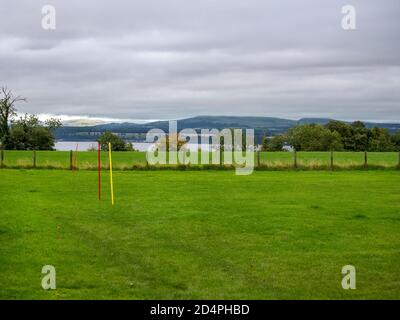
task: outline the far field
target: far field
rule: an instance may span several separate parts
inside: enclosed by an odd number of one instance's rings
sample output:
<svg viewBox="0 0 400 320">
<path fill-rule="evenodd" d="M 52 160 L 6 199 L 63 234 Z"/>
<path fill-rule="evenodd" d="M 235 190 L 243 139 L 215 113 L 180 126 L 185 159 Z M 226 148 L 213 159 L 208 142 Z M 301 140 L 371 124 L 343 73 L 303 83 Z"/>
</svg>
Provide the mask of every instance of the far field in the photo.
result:
<svg viewBox="0 0 400 320">
<path fill-rule="evenodd" d="M 60 168 L 67 169 L 70 165 L 70 152 L 60 151 L 36 151 L 36 166 L 39 168 Z M 115 169 L 129 169 L 133 167 L 144 167 L 146 164 L 146 152 L 113 152 L 113 165 Z M 329 167 L 331 162 L 331 156 L 330 152 L 297 152 L 297 163 L 299 167 L 310 168 L 320 168 Z M 260 152 L 260 165 L 264 167 L 279 168 L 289 168 L 293 166 L 294 160 L 294 156 L 293 152 Z M 33 151 L 5 151 L 3 165 L 10 168 L 28 168 L 33 166 Z M 368 165 L 372 167 L 391 168 L 396 168 L 399 164 L 399 153 L 393 152 L 369 152 L 367 159 Z M 361 167 L 364 165 L 365 157 L 364 152 L 334 152 L 333 157 L 335 166 L 339 168 Z M 95 169 L 97 166 L 97 152 L 78 152 L 76 156 L 77 167 L 81 169 Z M 107 152 L 102 152 L 101 157 L 102 167 L 106 168 L 108 165 L 108 157 Z M 255 164 L 258 165 L 257 155 L 255 152 L 254 157 Z M 73 162 L 75 159 L 75 152 L 73 155 Z"/>
<path fill-rule="evenodd" d="M 116 205 L 111 207 L 108 185 L 108 173 L 103 174 L 103 200 L 97 201 L 97 175 L 95 171 L 35 170 L 19 170 L 1 169 L 0 177 L 0 299 L 118 299 L 292 299 L 301 298 L 324 299 L 399 299 L 400 293 L 400 172 L 396 170 L 344 171 L 302 171 L 256 172 L 249 176 L 237 176 L 230 171 L 115 171 Z M 57 272 L 57 290 L 45 291 L 41 288 L 41 267 L 48 264 L 55 265 Z M 357 272 L 357 289 L 348 291 L 341 289 L 341 267 L 348 264 L 355 265 Z"/>
</svg>

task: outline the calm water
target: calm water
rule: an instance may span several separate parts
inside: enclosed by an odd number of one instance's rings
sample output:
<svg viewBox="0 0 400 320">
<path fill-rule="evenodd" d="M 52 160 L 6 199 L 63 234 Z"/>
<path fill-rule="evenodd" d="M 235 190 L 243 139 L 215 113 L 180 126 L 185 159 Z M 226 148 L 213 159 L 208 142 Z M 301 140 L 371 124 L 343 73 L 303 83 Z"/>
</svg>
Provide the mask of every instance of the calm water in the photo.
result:
<svg viewBox="0 0 400 320">
<path fill-rule="evenodd" d="M 77 144 L 78 146 L 78 151 L 86 151 L 94 146 L 97 150 L 97 142 L 93 141 L 82 141 L 78 142 L 72 141 L 60 141 L 55 143 L 55 149 L 59 151 L 63 151 L 76 150 Z M 133 147 L 138 150 L 141 151 L 147 151 L 147 148 L 152 144 L 148 143 L 133 143 Z"/>
<path fill-rule="evenodd" d="M 61 142 L 56 142 L 55 147 L 55 149 L 59 151 L 63 151 L 76 150 L 77 144 L 78 146 L 78 151 L 86 151 L 90 148 L 94 147 L 97 148 L 97 142 L 93 141 L 83 141 L 79 142 L 73 141 L 59 141 Z M 150 146 L 154 144 L 151 143 L 141 142 L 133 142 L 133 147 L 138 150 L 143 152 L 147 151 Z M 195 151 L 197 150 L 199 146 L 189 144 L 190 149 L 191 151 Z M 201 145 L 201 150 L 206 150 L 210 147 L 207 145 Z"/>
</svg>

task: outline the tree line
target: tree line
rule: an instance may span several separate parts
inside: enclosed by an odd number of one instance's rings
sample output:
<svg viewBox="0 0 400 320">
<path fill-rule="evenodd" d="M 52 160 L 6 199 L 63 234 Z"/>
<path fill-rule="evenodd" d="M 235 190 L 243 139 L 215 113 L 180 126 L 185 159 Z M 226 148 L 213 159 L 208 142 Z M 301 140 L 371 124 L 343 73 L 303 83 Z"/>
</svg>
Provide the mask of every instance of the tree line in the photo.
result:
<svg viewBox="0 0 400 320">
<path fill-rule="evenodd" d="M 298 151 L 400 151 L 400 131 L 390 135 L 389 130 L 377 127 L 367 128 L 363 122 L 359 121 L 348 123 L 341 121 L 332 120 L 325 125 L 313 124 L 298 125 L 290 129 L 284 134 L 277 135 L 273 137 L 264 137 L 262 143 L 262 151 L 281 151 L 285 145 L 289 145 Z M 17 118 L 17 110 L 15 104 L 19 102 L 26 102 L 26 98 L 14 95 L 12 91 L 2 86 L 0 90 L 0 149 L 17 150 L 53 150 L 55 143 L 54 131 L 62 125 L 59 119 L 50 119 L 44 122 L 40 121 L 36 115 L 30 115 L 26 114 Z M 114 151 L 134 151 L 132 144 L 126 142 L 117 135 L 107 131 L 98 138 L 102 150 L 107 150 L 110 141 Z"/>
<path fill-rule="evenodd" d="M 50 119 L 44 122 L 40 121 L 36 115 L 30 115 L 26 114 L 18 118 L 15 104 L 18 102 L 26 102 L 26 98 L 19 96 L 15 96 L 12 91 L 4 87 L 0 88 L 0 149 L 15 150 L 53 150 L 55 142 L 54 130 L 62 125 L 59 119 Z"/>
<path fill-rule="evenodd" d="M 341 121 L 332 120 L 325 125 L 313 124 L 298 125 L 288 130 L 285 134 L 277 135 L 273 137 L 263 137 L 262 150 L 267 151 L 281 151 L 286 144 L 298 151 L 360 151 L 387 152 L 400 150 L 400 130 L 394 134 L 390 134 L 389 130 L 377 127 L 367 128 L 363 122 L 359 121 L 348 123 Z"/>
</svg>

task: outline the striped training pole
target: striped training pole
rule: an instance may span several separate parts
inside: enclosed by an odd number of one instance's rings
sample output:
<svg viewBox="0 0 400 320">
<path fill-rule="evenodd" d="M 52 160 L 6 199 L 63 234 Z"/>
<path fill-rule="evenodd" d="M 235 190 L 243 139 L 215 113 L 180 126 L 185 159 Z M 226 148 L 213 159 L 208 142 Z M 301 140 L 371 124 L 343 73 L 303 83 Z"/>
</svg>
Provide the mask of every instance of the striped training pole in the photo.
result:
<svg viewBox="0 0 400 320">
<path fill-rule="evenodd" d="M 100 142 L 98 142 L 98 199 L 100 202 L 101 198 L 101 149 Z"/>
<path fill-rule="evenodd" d="M 108 144 L 109 153 L 110 171 L 110 177 L 111 195 L 111 202 L 113 206 L 114 204 L 114 196 L 113 183 L 112 166 L 112 154 L 111 143 Z"/>
</svg>

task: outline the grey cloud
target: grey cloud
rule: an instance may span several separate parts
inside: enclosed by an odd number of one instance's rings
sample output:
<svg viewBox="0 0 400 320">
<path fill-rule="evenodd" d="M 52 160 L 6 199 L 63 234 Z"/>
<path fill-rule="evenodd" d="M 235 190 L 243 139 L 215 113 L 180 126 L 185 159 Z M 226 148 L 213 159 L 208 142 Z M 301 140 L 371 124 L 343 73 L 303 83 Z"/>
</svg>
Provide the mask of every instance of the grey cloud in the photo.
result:
<svg viewBox="0 0 400 320">
<path fill-rule="evenodd" d="M 296 118 L 304 116 L 326 116 L 347 119 L 376 119 L 400 121 L 400 61 L 398 36 L 400 4 L 397 0 L 388 0 L 383 3 L 373 0 L 334 1 L 300 0 L 264 1 L 214 0 L 192 1 L 185 0 L 109 1 L 90 0 L 78 1 L 3 0 L 1 10 L 6 13 L 0 21 L 0 66 L 1 82 L 29 99 L 29 103 L 19 106 L 20 111 L 27 112 L 143 119 L 164 119 L 208 114 L 213 115 L 257 115 Z M 341 7 L 349 2 L 357 8 L 357 30 L 345 32 L 341 28 Z M 44 31 L 41 27 L 41 6 L 52 3 L 57 9 L 57 31 Z"/>
</svg>

